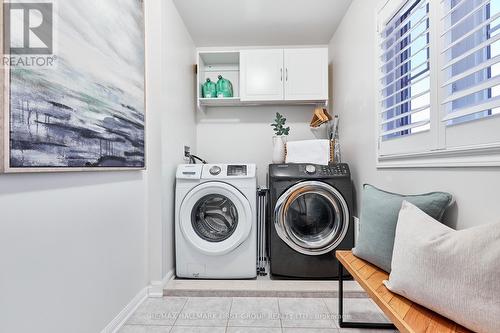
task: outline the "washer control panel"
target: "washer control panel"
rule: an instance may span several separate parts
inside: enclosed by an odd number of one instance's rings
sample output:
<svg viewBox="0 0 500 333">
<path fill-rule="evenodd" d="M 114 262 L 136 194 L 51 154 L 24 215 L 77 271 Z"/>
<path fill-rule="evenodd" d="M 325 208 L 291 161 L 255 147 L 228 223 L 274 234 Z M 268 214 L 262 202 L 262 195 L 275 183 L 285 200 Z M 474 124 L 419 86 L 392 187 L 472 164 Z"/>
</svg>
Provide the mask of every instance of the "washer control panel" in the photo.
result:
<svg viewBox="0 0 500 333">
<path fill-rule="evenodd" d="M 249 178 L 256 178 L 256 166 L 253 164 L 206 164 L 202 166 L 203 169 L 201 179 L 229 179 L 242 178 L 240 179 Z"/>
<path fill-rule="evenodd" d="M 248 166 L 246 165 L 228 165 L 227 168 L 227 175 L 230 176 L 247 176 L 248 170 Z"/>
<path fill-rule="evenodd" d="M 220 174 L 222 170 L 223 169 L 219 166 L 214 166 L 209 169 L 210 174 L 215 176 Z"/>
<path fill-rule="evenodd" d="M 179 165 L 177 169 L 176 176 L 177 179 L 193 180 L 197 180 L 201 179 L 201 178 L 203 167 L 201 164 L 185 164 L 183 165 Z"/>
</svg>

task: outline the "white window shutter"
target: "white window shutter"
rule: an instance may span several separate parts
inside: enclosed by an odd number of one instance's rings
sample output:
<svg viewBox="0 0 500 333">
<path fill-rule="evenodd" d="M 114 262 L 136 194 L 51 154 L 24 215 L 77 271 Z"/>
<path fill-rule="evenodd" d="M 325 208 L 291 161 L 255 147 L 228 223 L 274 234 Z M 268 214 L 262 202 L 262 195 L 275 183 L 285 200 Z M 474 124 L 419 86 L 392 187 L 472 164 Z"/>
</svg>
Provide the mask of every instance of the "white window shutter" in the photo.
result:
<svg viewBox="0 0 500 333">
<path fill-rule="evenodd" d="M 433 138 L 431 134 L 431 107 L 432 101 L 431 82 L 432 78 L 430 48 L 431 29 L 429 17 L 430 11 L 430 5 L 428 0 L 413 0 L 407 1 L 389 0 L 379 12 L 377 51 L 379 62 L 377 76 L 378 94 L 377 129 L 379 143 L 379 158 L 395 155 L 420 152 L 430 150 L 433 145 Z"/>
<path fill-rule="evenodd" d="M 440 66 L 442 81 L 440 85 L 441 115 L 440 133 L 446 149 L 459 149 L 463 148 L 500 146 L 500 0 L 443 0 L 441 6 L 441 35 Z"/>
</svg>

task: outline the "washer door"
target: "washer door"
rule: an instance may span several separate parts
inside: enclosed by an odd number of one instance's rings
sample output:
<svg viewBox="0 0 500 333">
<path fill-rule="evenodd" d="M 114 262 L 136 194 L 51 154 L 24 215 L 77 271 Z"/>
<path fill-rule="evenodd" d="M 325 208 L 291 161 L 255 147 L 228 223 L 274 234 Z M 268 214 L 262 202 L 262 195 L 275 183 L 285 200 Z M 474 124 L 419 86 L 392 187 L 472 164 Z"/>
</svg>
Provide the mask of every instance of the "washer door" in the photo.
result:
<svg viewBox="0 0 500 333">
<path fill-rule="evenodd" d="M 219 182 L 208 182 L 200 185 L 191 190 L 184 199 L 181 205 L 179 213 L 179 224 L 182 232 L 187 241 L 199 251 L 208 255 L 223 255 L 228 253 L 236 248 L 248 238 L 252 227 L 251 210 L 250 204 L 243 194 L 235 188 L 225 183 Z"/>
<path fill-rule="evenodd" d="M 330 252 L 340 244 L 345 237 L 349 226 L 350 217 L 347 203 L 338 190 L 325 183 L 314 181 L 306 181 L 295 185 L 286 191 L 278 200 L 275 209 L 274 226 L 280 238 L 295 251 L 307 255 L 321 255 Z"/>
</svg>

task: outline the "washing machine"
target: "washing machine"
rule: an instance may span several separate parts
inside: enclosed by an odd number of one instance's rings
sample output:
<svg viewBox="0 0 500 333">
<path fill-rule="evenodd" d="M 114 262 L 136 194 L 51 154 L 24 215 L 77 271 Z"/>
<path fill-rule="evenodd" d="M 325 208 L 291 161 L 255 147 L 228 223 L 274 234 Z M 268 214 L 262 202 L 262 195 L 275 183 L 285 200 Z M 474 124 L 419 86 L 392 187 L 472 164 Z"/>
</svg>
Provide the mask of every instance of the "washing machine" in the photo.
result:
<svg viewBox="0 0 500 333">
<path fill-rule="evenodd" d="M 190 164 L 178 166 L 176 176 L 176 215 L 175 219 L 176 275 L 182 278 L 226 279 L 240 279 L 256 277 L 257 236 L 256 197 L 257 189 L 256 166 L 252 164 Z"/>
<path fill-rule="evenodd" d="M 353 188 L 348 164 L 339 164 L 327 166 L 308 164 L 276 164 L 269 167 L 268 182 L 270 193 L 268 204 L 267 226 L 268 234 L 268 249 L 270 260 L 270 273 L 275 278 L 332 279 L 338 278 L 338 269 L 335 250 L 351 250 L 354 245 L 354 230 L 352 214 L 353 204 Z"/>
</svg>

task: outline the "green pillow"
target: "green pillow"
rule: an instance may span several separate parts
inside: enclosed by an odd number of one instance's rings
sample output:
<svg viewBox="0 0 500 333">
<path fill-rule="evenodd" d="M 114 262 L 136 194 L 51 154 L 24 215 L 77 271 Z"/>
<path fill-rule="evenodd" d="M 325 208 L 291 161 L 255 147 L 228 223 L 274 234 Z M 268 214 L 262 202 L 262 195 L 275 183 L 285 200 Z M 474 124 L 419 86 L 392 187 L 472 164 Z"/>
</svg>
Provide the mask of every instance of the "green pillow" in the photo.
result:
<svg viewBox="0 0 500 333">
<path fill-rule="evenodd" d="M 370 185 L 365 184 L 363 189 L 360 220 L 359 234 L 356 246 L 353 250 L 353 254 L 379 267 L 387 272 L 391 272 L 391 265 L 395 234 L 398 217 L 403 201 L 408 201 L 436 220 L 441 221 L 445 211 L 452 201 L 452 197 L 449 193 L 436 192 L 418 195 L 403 195 L 387 192 Z"/>
</svg>

